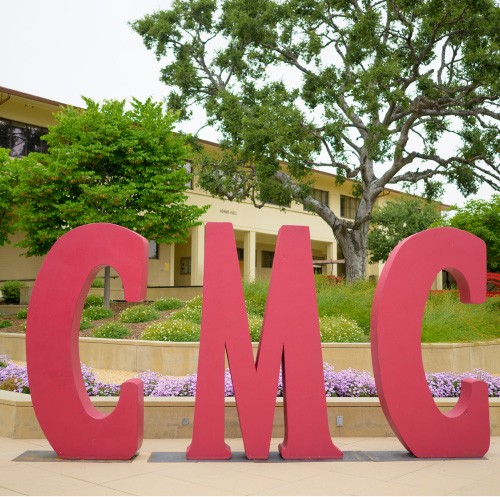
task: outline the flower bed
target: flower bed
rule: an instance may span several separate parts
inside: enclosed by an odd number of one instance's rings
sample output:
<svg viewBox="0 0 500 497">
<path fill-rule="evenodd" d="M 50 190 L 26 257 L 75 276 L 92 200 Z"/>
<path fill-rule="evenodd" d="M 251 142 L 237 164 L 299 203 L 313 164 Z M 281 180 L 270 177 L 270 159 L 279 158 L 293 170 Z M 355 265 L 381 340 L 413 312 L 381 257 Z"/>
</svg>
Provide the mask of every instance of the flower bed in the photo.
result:
<svg viewBox="0 0 500 497">
<path fill-rule="evenodd" d="M 368 372 L 351 369 L 337 371 L 329 364 L 323 363 L 325 391 L 326 397 L 376 397 L 377 393 L 374 379 Z M 433 397 L 442 398 L 459 397 L 461 388 L 461 380 L 467 378 L 479 379 L 486 382 L 490 397 L 500 397 L 500 376 L 495 376 L 477 369 L 473 371 L 460 374 L 447 372 L 426 374 L 427 382 Z M 155 397 L 192 397 L 196 396 L 197 373 L 181 377 L 167 376 L 150 371 L 138 374 L 144 385 L 144 395 Z M 6 356 L 0 356 L 0 389 L 13 391 L 21 393 L 29 393 L 29 385 L 26 367 L 17 365 L 9 361 Z M 89 396 L 118 396 L 120 392 L 120 385 L 106 383 L 98 380 L 92 369 L 82 364 L 82 376 Z M 234 397 L 234 392 L 230 372 L 226 369 L 225 376 L 225 397 Z M 278 380 L 277 397 L 283 397 L 283 385 L 281 371 Z"/>
</svg>

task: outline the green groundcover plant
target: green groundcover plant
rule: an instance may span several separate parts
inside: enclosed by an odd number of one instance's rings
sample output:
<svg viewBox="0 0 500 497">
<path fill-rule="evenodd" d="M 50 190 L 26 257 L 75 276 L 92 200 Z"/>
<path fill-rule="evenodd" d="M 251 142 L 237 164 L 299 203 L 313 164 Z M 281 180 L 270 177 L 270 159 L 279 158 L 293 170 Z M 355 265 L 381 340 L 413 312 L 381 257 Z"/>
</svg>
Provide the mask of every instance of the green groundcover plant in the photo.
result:
<svg viewBox="0 0 500 497">
<path fill-rule="evenodd" d="M 153 307 L 145 305 L 137 305 L 123 310 L 119 316 L 119 321 L 126 323 L 135 323 L 151 321 L 156 320 L 160 317 L 160 312 Z"/>
<path fill-rule="evenodd" d="M 163 311 L 174 310 L 180 308 L 184 306 L 184 302 L 178 299 L 174 298 L 160 298 L 151 304 L 153 308 L 159 311 Z"/>
<path fill-rule="evenodd" d="M 126 337 L 130 335 L 130 331 L 127 327 L 120 323 L 116 322 L 109 322 L 111 323 L 106 323 L 95 328 L 92 332 L 92 336 L 98 338 L 121 339 Z"/>
<path fill-rule="evenodd" d="M 99 320 L 107 318 L 112 317 L 114 313 L 111 309 L 106 308 L 102 307 L 90 307 L 83 310 L 82 316 L 87 318 L 91 320 Z"/>
<path fill-rule="evenodd" d="M 92 294 L 87 296 L 85 301 L 84 308 L 86 309 L 92 307 L 102 307 L 104 303 L 104 296 Z"/>
<path fill-rule="evenodd" d="M 27 312 L 28 312 L 27 308 L 23 309 L 20 309 L 16 314 L 17 319 L 26 319 L 27 317 Z"/>
<path fill-rule="evenodd" d="M 86 317 L 82 317 L 80 323 L 80 329 L 81 331 L 86 330 L 92 327 L 93 327 L 93 325 L 92 320 Z"/>
<path fill-rule="evenodd" d="M 0 329 L 8 327 L 12 325 L 12 323 L 11 321 L 0 316 Z"/>
</svg>

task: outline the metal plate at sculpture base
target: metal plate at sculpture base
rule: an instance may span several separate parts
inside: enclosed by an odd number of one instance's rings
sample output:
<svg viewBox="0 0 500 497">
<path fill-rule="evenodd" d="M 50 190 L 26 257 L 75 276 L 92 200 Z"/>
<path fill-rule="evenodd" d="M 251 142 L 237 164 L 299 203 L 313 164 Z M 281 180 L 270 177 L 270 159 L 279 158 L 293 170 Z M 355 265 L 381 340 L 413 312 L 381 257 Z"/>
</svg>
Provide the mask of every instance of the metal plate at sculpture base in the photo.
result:
<svg viewBox="0 0 500 497">
<path fill-rule="evenodd" d="M 147 462 L 150 463 L 170 463 L 229 462 L 268 463 L 311 462 L 319 463 L 324 462 L 391 462 L 427 460 L 414 457 L 411 453 L 404 451 L 344 451 L 343 459 L 283 459 L 278 452 L 270 452 L 268 460 L 252 460 L 247 458 L 244 452 L 233 452 L 230 460 L 186 460 L 186 452 L 152 452 Z M 45 450 L 29 450 L 22 453 L 11 461 L 16 462 L 74 462 L 97 463 L 132 463 L 138 454 L 134 455 L 130 460 L 96 460 L 62 459 L 53 451 Z M 457 460 L 457 458 L 438 458 L 433 460 Z M 488 460 L 484 456 L 478 460 Z"/>
<path fill-rule="evenodd" d="M 110 460 L 84 459 L 86 460 L 78 459 L 63 459 L 58 456 L 55 451 L 45 450 L 29 450 L 24 452 L 20 455 L 12 460 L 14 462 L 72 462 L 99 463 L 127 463 L 131 462 L 135 459 L 136 455 L 134 455 L 131 459 L 127 460 Z"/>
<path fill-rule="evenodd" d="M 244 462 L 267 463 L 309 462 L 385 462 L 408 461 L 415 461 L 419 460 L 410 453 L 405 451 L 344 451 L 343 459 L 305 459 L 301 460 L 293 459 L 283 459 L 278 452 L 270 452 L 268 460 L 255 460 L 247 459 L 244 452 L 233 452 L 231 459 L 222 461 L 220 460 L 187 460 L 185 452 L 152 452 L 147 462 L 157 463 L 176 462 L 189 462 L 193 463 L 200 462 Z"/>
</svg>

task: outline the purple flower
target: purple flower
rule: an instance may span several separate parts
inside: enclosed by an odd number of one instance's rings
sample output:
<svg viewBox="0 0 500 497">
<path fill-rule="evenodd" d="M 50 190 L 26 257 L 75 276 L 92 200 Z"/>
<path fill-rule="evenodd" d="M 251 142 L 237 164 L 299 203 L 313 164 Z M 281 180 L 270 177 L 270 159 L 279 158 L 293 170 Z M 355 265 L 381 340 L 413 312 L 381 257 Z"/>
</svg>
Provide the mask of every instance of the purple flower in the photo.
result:
<svg viewBox="0 0 500 497">
<path fill-rule="evenodd" d="M 7 360 L 6 356 L 0 356 L 0 362 L 7 365 L 0 368 L 0 386 L 10 383 L 9 388 L 7 389 L 20 393 L 29 393 L 29 387 L 27 371 L 26 367 L 17 365 Z"/>
<path fill-rule="evenodd" d="M 461 390 L 461 384 L 462 380 L 467 378 L 481 380 L 487 384 L 489 397 L 500 397 L 500 377 L 492 375 L 479 369 L 476 369 L 471 372 L 466 372 L 461 374 L 445 372 L 435 373 L 427 373 L 426 377 L 431 393 L 435 397 L 459 397 Z"/>
<path fill-rule="evenodd" d="M 364 371 L 359 371 L 352 369 L 343 370 L 336 372 L 331 365 L 324 363 L 323 366 L 324 375 L 325 393 L 327 397 L 373 397 L 377 395 L 374 379 L 370 374 Z"/>
<path fill-rule="evenodd" d="M 325 396 L 330 397 L 372 397 L 377 396 L 376 386 L 373 378 L 368 372 L 351 369 L 337 371 L 329 364 L 323 363 Z M 447 372 L 433 373 L 427 373 L 426 377 L 431 393 L 434 397 L 459 397 L 462 379 L 470 378 L 484 381 L 487 385 L 489 397 L 500 397 L 500 376 L 494 376 L 486 372 L 477 369 L 473 371 L 460 374 Z M 197 377 L 196 373 L 182 377 L 167 376 L 151 371 L 147 371 L 138 375 L 144 384 L 144 395 L 156 397 L 192 397 L 196 396 Z M 29 384 L 26 367 L 16 365 L 8 360 L 5 355 L 0 355 L 0 388 L 11 390 L 22 393 L 29 393 Z M 106 383 L 97 379 L 92 368 L 81 363 L 82 375 L 86 390 L 90 396 L 118 396 L 120 392 L 120 385 Z M 224 390 L 226 398 L 234 396 L 234 390 L 230 371 L 226 370 L 224 374 Z M 278 380 L 277 397 L 283 396 L 283 376 L 280 368 Z"/>
</svg>

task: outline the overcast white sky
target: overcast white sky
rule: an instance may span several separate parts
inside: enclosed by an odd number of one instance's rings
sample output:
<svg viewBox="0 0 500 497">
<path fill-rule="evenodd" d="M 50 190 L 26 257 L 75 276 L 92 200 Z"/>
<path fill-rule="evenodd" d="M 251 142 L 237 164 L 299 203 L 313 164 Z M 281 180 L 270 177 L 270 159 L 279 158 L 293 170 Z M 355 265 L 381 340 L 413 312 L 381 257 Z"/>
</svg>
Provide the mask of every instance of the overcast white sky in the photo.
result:
<svg viewBox="0 0 500 497">
<path fill-rule="evenodd" d="M 128 99 L 133 96 L 141 100 L 151 96 L 157 101 L 167 96 L 167 87 L 159 81 L 161 63 L 157 62 L 153 53 L 145 48 L 140 37 L 126 24 L 156 10 L 168 8 L 171 2 L 166 0 L 3 0 L 0 12 L 0 45 L 2 52 L 0 71 L 0 85 L 72 105 L 83 106 L 81 95 L 100 101 L 107 99 Z M 445 203 L 463 205 L 465 200 L 454 187 L 448 187 L 443 199 Z M 203 125 L 195 115 L 191 122 L 182 124 L 181 129 L 195 133 Z M 207 140 L 218 141 L 218 135 L 216 131 L 205 128 L 199 136 Z M 490 188 L 482 187 L 476 198 L 488 199 L 493 192 Z"/>
</svg>

